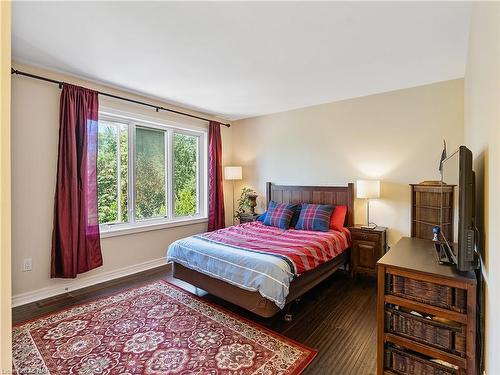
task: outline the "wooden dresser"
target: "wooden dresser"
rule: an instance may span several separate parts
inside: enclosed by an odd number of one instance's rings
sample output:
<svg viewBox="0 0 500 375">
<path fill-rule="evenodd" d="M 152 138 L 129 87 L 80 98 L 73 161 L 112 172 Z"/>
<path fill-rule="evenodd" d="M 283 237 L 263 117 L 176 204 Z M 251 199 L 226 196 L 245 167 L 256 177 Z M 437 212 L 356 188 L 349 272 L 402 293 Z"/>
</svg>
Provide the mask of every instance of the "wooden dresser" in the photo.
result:
<svg viewBox="0 0 500 375">
<path fill-rule="evenodd" d="M 421 238 L 432 240 L 433 236 L 432 230 L 434 226 L 441 226 L 444 236 L 448 239 L 453 239 L 453 237 L 454 196 L 455 185 L 442 184 L 437 181 L 428 181 L 418 184 L 410 184 L 411 190 L 411 236 Z"/>
<path fill-rule="evenodd" d="M 435 256 L 434 243 L 430 240 L 404 237 L 378 261 L 377 350 L 377 374 L 454 375 L 477 375 L 476 346 L 476 278 L 474 272 L 464 273 L 458 272 L 452 266 L 439 265 Z M 445 361 L 454 367 L 438 363 L 434 360 Z"/>
</svg>

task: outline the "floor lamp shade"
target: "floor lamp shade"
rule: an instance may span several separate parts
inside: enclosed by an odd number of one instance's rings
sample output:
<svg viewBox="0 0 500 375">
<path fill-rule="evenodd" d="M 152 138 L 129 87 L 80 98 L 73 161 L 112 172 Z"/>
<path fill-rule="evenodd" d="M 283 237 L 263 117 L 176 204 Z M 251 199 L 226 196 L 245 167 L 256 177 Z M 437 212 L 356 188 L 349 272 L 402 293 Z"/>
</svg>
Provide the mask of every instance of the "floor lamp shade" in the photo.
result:
<svg viewBox="0 0 500 375">
<path fill-rule="evenodd" d="M 224 176 L 226 180 L 241 180 L 242 178 L 242 167 L 240 166 L 228 166 L 224 168 Z"/>
</svg>

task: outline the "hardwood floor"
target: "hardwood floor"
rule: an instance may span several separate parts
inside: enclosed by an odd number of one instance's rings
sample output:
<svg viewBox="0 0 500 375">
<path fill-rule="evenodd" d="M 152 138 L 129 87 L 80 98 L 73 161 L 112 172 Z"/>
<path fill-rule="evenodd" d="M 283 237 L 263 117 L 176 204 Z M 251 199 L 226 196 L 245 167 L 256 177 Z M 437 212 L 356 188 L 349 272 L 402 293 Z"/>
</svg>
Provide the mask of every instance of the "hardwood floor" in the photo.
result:
<svg viewBox="0 0 500 375">
<path fill-rule="evenodd" d="M 38 302 L 14 308 L 13 313 L 14 324 L 70 306 L 88 301 L 129 288 L 141 285 L 153 280 L 164 279 L 186 289 L 237 313 L 301 343 L 319 350 L 318 356 L 303 374 L 318 374 L 367 375 L 376 373 L 376 280 L 367 278 L 352 280 L 340 270 L 304 296 L 299 303 L 293 306 L 292 311 L 294 317 L 292 322 L 285 322 L 281 313 L 271 319 L 264 319 L 217 298 L 172 277 L 170 270 L 166 267 L 159 268 L 141 273 Z"/>
</svg>

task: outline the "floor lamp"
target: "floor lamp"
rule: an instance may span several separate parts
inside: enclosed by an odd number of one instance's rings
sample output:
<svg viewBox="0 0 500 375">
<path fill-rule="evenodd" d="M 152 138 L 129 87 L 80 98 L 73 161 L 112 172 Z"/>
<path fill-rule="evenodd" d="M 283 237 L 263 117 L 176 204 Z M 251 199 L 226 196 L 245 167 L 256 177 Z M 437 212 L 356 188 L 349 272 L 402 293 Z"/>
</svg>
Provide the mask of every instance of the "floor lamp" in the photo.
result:
<svg viewBox="0 0 500 375">
<path fill-rule="evenodd" d="M 361 227 L 367 229 L 375 229 L 377 226 L 377 224 L 370 222 L 369 209 L 370 203 L 370 199 L 375 198 L 380 198 L 380 180 L 357 180 L 356 185 L 357 194 L 357 198 L 367 199 L 367 225 Z"/>
<path fill-rule="evenodd" d="M 224 174 L 225 180 L 229 180 L 232 181 L 232 222 L 234 226 L 234 212 L 235 214 L 234 205 L 235 201 L 234 196 L 234 181 L 237 180 L 242 180 L 242 167 L 240 166 L 228 166 L 224 168 Z"/>
</svg>

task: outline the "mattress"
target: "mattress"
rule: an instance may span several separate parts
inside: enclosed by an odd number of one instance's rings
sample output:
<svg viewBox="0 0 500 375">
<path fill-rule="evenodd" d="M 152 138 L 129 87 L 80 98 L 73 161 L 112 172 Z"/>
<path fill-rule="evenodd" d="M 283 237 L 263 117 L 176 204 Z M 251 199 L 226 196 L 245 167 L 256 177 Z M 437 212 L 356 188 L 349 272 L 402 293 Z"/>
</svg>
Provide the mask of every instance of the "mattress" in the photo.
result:
<svg viewBox="0 0 500 375">
<path fill-rule="evenodd" d="M 291 229 L 287 230 L 266 226 L 259 222 L 252 222 L 181 239 L 171 244 L 167 252 L 167 260 L 251 292 L 257 291 L 262 296 L 276 305 L 280 309 L 284 307 L 290 290 L 290 284 L 293 279 L 330 261 L 350 247 L 350 232 L 346 229 L 339 231 L 331 230 L 327 232 L 307 231 Z"/>
</svg>

